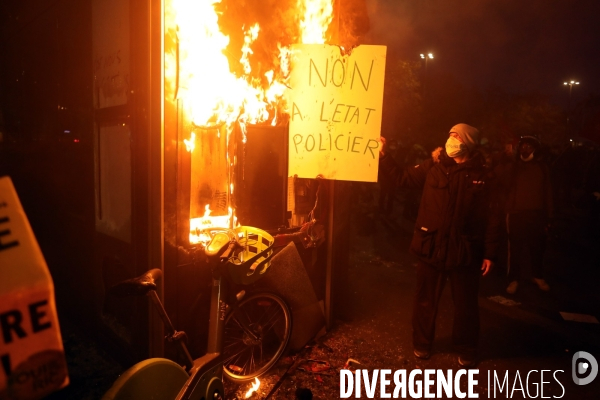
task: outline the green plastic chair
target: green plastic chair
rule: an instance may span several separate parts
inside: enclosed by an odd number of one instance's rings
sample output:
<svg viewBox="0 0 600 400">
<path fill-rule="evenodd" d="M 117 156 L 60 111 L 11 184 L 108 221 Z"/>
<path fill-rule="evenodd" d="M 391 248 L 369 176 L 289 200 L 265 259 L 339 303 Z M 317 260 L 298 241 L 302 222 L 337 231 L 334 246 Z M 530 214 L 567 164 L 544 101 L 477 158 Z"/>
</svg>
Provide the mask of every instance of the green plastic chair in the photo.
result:
<svg viewBox="0 0 600 400">
<path fill-rule="evenodd" d="M 171 400 L 175 399 L 177 395 L 189 377 L 189 376 L 181 366 L 170 360 L 162 358 L 152 358 L 139 362 L 127 370 L 116 380 L 112 386 L 103 396 L 101 400 Z"/>
</svg>

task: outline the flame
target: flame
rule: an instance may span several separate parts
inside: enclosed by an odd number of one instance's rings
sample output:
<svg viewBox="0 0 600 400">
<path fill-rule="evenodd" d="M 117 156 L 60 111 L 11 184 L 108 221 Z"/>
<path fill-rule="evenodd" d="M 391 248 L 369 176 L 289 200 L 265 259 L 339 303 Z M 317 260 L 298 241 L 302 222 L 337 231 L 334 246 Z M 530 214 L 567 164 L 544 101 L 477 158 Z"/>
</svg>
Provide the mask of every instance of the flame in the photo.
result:
<svg viewBox="0 0 600 400">
<path fill-rule="evenodd" d="M 261 27 L 256 23 L 244 30 L 244 40 L 241 50 L 242 56 L 239 60 L 245 75 L 238 77 L 232 72 L 232 66 L 226 55 L 226 48 L 230 42 L 229 37 L 222 33 L 218 23 L 218 15 L 215 8 L 222 0 L 173 0 L 167 4 L 166 10 L 176 26 L 179 54 L 167 54 L 166 73 L 168 79 L 175 81 L 175 76 L 178 72 L 177 97 L 185 100 L 186 111 L 193 123 L 199 126 L 210 126 L 225 123 L 229 125 L 238 122 L 243 124 L 264 122 L 276 117 L 278 111 L 285 110 L 284 94 L 286 87 L 286 79 L 289 75 L 290 48 L 277 42 L 279 54 L 271 55 L 279 60 L 278 69 L 264 72 L 264 80 L 250 77 L 253 71 L 248 57 L 253 53 L 252 46 L 259 36 Z M 298 0 L 296 13 L 303 16 L 296 21 L 290 20 L 290 25 L 296 24 L 300 42 L 304 43 L 321 44 L 326 42 L 326 33 L 333 16 L 333 0 Z"/>
<path fill-rule="evenodd" d="M 272 42 L 273 55 L 260 46 L 254 49 L 262 35 L 273 33 L 267 29 L 265 34 L 257 21 L 238 27 L 243 36 L 240 51 L 241 57 L 226 57 L 233 52 L 227 49 L 231 42 L 219 25 L 219 14 L 217 10 L 222 0 L 170 0 L 165 3 L 165 19 L 169 37 L 174 38 L 174 44 L 165 55 L 165 79 L 175 99 L 180 100 L 187 120 L 197 126 L 206 127 L 222 125 L 226 126 L 228 149 L 234 124 L 238 124 L 242 134 L 242 143 L 246 143 L 246 125 L 262 123 L 277 124 L 287 112 L 285 97 L 290 69 L 291 48 L 284 43 L 324 44 L 327 40 L 327 31 L 333 17 L 333 0 L 297 0 L 289 3 L 295 9 L 286 11 L 276 29 L 285 36 L 278 36 L 281 42 Z M 232 227 L 238 223 L 234 211 L 230 210 L 227 216 L 210 216 L 210 209 L 207 205 L 204 216 L 190 219 L 190 243 L 207 242 L 201 231 L 211 227 Z M 196 138 L 195 133 L 191 131 L 190 138 L 183 141 L 189 153 L 194 150 Z M 233 174 L 229 166 L 229 192 L 233 196 Z M 256 61 L 259 53 L 269 58 Z"/>
<path fill-rule="evenodd" d="M 166 68 L 168 78 L 174 80 L 174 74 L 179 73 L 177 96 L 184 100 L 187 114 L 193 123 L 199 126 L 210 126 L 224 123 L 230 126 L 235 122 L 260 123 L 269 119 L 269 108 L 283 101 L 283 91 L 262 87 L 262 82 L 250 78 L 252 70 L 248 57 L 253 54 L 252 45 L 259 35 L 261 27 L 256 23 L 244 31 L 244 43 L 241 50 L 242 56 L 239 61 L 243 68 L 244 76 L 238 77 L 231 72 L 230 63 L 226 55 L 226 49 L 230 38 L 222 33 L 218 24 L 218 16 L 214 8 L 221 0 L 173 0 L 167 12 L 171 13 L 177 28 L 177 39 L 179 43 L 179 54 L 168 54 L 171 60 L 168 65 L 177 64 L 174 60 L 178 58 L 178 68 Z M 276 87 L 284 86 L 282 82 L 277 82 Z"/>
<path fill-rule="evenodd" d="M 248 55 L 253 53 L 251 48 L 251 44 L 257 39 L 260 28 L 258 23 L 252 26 L 246 33 L 244 37 L 244 44 L 242 48 L 242 57 L 239 62 L 243 65 L 245 74 L 250 74 L 251 70 L 252 70 L 248 59 Z"/>
<path fill-rule="evenodd" d="M 298 9 L 303 10 L 304 18 L 300 21 L 301 35 L 301 42 L 305 44 L 322 44 L 326 43 L 326 33 L 333 16 L 333 7 L 332 0 L 298 0 Z"/>
<path fill-rule="evenodd" d="M 195 146 L 196 135 L 193 131 L 189 140 L 188 139 L 184 139 L 184 143 L 188 152 L 192 152 L 194 150 Z"/>
<path fill-rule="evenodd" d="M 245 397 L 247 399 L 251 397 L 253 393 L 257 391 L 260 386 L 260 382 L 258 378 L 255 378 L 255 382 L 252 383 L 252 387 L 246 392 Z"/>
<path fill-rule="evenodd" d="M 237 219 L 233 214 L 233 209 L 229 206 L 227 215 L 219 216 L 211 216 L 212 211 L 210 207 L 208 203 L 205 207 L 205 212 L 203 216 L 198 218 L 190 218 L 190 233 L 189 238 L 190 244 L 194 244 L 199 243 L 204 245 L 208 243 L 211 238 L 208 232 L 211 228 L 231 228 L 237 225 Z"/>
</svg>

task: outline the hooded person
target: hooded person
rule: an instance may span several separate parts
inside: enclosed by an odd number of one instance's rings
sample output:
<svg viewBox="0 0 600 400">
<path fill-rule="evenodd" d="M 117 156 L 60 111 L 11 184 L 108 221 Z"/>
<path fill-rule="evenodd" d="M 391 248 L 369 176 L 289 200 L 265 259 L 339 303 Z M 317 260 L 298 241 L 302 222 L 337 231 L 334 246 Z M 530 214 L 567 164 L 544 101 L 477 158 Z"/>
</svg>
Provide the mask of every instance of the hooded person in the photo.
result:
<svg viewBox="0 0 600 400">
<path fill-rule="evenodd" d="M 471 153 L 479 146 L 480 138 L 480 132 L 475 128 L 463 122 L 452 127 L 449 132 L 449 137 L 446 143 L 446 151 L 448 156 L 453 157 L 467 153 Z"/>
<path fill-rule="evenodd" d="M 487 275 L 493 267 L 499 241 L 499 215 L 492 205 L 491 190 L 492 182 L 483 157 L 478 151 L 480 133 L 475 127 L 462 123 L 452 127 L 444 147 L 435 149 L 431 158 L 416 166 L 401 168 L 386 156 L 385 149 L 381 152 L 380 169 L 400 187 L 417 188 L 423 190 L 409 251 L 417 257 L 417 283 L 412 316 L 414 353 L 417 358 L 430 358 L 435 334 L 435 322 L 440 296 L 446 281 L 450 281 L 454 302 L 453 343 L 458 355 L 458 363 L 464 367 L 472 367 L 477 361 L 479 330 L 478 290 L 480 274 Z"/>
<path fill-rule="evenodd" d="M 541 145 L 537 138 L 533 136 L 524 136 L 520 138 L 520 139 L 516 149 L 516 155 L 521 161 L 526 162 L 533 160 L 534 157 L 539 157 Z"/>
<path fill-rule="evenodd" d="M 516 148 L 515 159 L 512 163 L 498 166 L 495 171 L 501 183 L 501 191 L 505 194 L 504 207 L 506 215 L 508 238 L 508 285 L 506 289 L 507 293 L 514 295 L 524 277 L 522 273 L 523 267 L 527 260 L 527 252 L 531 266 L 532 279 L 541 291 L 548 291 L 550 288 L 544 277 L 543 259 L 545 250 L 547 228 L 553 215 L 553 203 L 550 170 L 541 157 L 541 143 L 535 136 L 522 136 Z"/>
</svg>

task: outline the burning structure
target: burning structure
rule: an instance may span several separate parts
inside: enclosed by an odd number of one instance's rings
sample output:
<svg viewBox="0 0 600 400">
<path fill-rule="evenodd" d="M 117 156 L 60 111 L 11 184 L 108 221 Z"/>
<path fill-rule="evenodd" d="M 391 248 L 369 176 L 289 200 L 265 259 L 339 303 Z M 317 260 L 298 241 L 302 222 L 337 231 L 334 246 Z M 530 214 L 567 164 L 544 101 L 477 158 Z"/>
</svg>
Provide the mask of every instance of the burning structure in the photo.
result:
<svg viewBox="0 0 600 400">
<path fill-rule="evenodd" d="M 180 153 L 179 157 L 189 170 L 189 244 L 203 242 L 200 231 L 211 226 L 236 227 L 240 215 L 244 224 L 253 223 L 269 229 L 287 225 L 286 204 L 287 192 L 287 177 L 285 161 L 288 109 L 285 96 L 290 70 L 291 45 L 295 43 L 324 44 L 331 35 L 331 24 L 334 14 L 334 3 L 329 0 L 306 0 L 265 3 L 258 1 L 241 4 L 231 1 L 206 0 L 197 2 L 175 0 L 165 3 L 165 78 L 164 91 L 166 120 L 165 129 L 176 129 L 178 145 L 183 143 L 188 154 Z M 257 147 L 254 142 L 272 142 L 268 149 Z M 255 195 L 262 182 L 268 182 L 261 191 L 263 196 Z"/>
<path fill-rule="evenodd" d="M 355 21 L 356 10 L 347 6 L 344 14 L 338 1 L 326 0 L 304 0 L 275 2 L 251 1 L 240 4 L 231 0 L 211 0 L 197 1 L 173 0 L 164 2 L 163 82 L 164 148 L 164 189 L 165 297 L 167 306 L 180 322 L 197 318 L 201 327 L 205 320 L 199 310 L 190 310 L 189 303 L 203 303 L 197 298 L 199 291 L 191 282 L 199 282 L 202 273 L 189 264 L 178 249 L 200 245 L 206 240 L 201 231 L 212 226 L 233 227 L 243 224 L 273 231 L 299 226 L 309 219 L 320 218 L 329 228 L 327 245 L 304 255 L 305 264 L 320 298 L 324 300 L 328 312 L 331 302 L 331 279 L 333 259 L 337 257 L 340 265 L 344 264 L 345 244 L 334 245 L 336 223 L 343 232 L 343 225 L 334 220 L 332 197 L 333 181 L 328 186 L 313 180 L 288 178 L 288 150 L 289 104 L 287 96 L 293 44 L 342 44 L 348 47 L 356 46 Z M 354 5 L 364 2 L 348 2 Z"/>
<path fill-rule="evenodd" d="M 364 31 L 366 10 L 362 0 L 285 1 L 91 0 L 76 3 L 60 0 L 46 7 L 14 6 L 15 14 L 7 26 L 6 57 L 19 66 L 7 71 L 10 93 L 14 93 L 13 109 L 23 108 L 22 116 L 49 114 L 39 118 L 19 118 L 30 121 L 32 134 L 49 139 L 54 133 L 51 118 L 61 119 L 60 148 L 46 146 L 46 142 L 32 141 L 13 157 L 15 167 L 30 159 L 37 167 L 22 168 L 24 176 L 14 182 L 33 182 L 30 170 L 44 177 L 32 192 L 36 198 L 53 198 L 51 214 L 40 204 L 41 238 L 47 237 L 48 263 L 56 282 L 63 318 L 67 315 L 115 347 L 112 352 L 124 361 L 163 353 L 161 328 L 145 310 L 145 301 L 112 299 L 107 293 L 111 285 L 155 267 L 164 271 L 165 280 L 160 292 L 176 325 L 194 319 L 203 322 L 191 305 L 203 302 L 203 277 L 209 273 L 191 265 L 180 250 L 199 243 L 201 226 L 245 224 L 267 229 L 300 224 L 315 207 L 317 187 L 322 219 L 328 219 L 327 184 L 306 179 L 289 186 L 286 161 L 288 126 L 286 92 L 291 45 L 299 43 L 336 43 L 348 48 L 356 44 L 357 32 Z M 329 244 L 305 256 L 309 263 L 335 258 Z M 68 238 L 56 239 L 57 221 Z M 315 287 L 324 294 L 324 277 Z"/>
</svg>

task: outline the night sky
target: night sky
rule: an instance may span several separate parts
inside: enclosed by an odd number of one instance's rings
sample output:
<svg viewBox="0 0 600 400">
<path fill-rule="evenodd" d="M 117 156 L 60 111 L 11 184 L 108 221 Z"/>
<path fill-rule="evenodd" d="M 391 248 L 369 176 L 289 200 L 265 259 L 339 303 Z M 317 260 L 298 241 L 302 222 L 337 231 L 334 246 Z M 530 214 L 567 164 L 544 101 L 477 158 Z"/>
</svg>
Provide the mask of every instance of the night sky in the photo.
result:
<svg viewBox="0 0 600 400">
<path fill-rule="evenodd" d="M 563 81 L 574 79 L 582 83 L 573 89 L 572 100 L 574 104 L 592 93 L 600 94 L 600 79 L 598 75 L 600 63 L 600 30 L 599 25 L 600 1 L 594 0 L 367 0 L 370 16 L 370 31 L 367 39 L 370 43 L 388 45 L 388 53 L 404 59 L 419 59 L 419 53 L 432 52 L 436 58 L 428 63 L 429 73 L 450 73 L 465 85 L 479 88 L 500 87 L 507 91 L 517 93 L 529 93 L 534 92 L 550 95 L 553 101 L 564 107 L 568 100 L 568 88 L 564 86 Z"/>
<path fill-rule="evenodd" d="M 428 73 L 454 77 L 467 88 L 473 86 L 478 89 L 499 88 L 507 92 L 523 94 L 537 93 L 548 95 L 556 105 L 566 108 L 570 90 L 563 85 L 564 81 L 574 79 L 582 83 L 573 89 L 571 102 L 573 106 L 591 94 L 600 94 L 600 78 L 598 74 L 600 63 L 600 29 L 597 25 L 600 18 L 600 1 L 596 0 L 340 0 L 363 11 L 365 1 L 369 12 L 369 31 L 360 38 L 362 43 L 387 45 L 390 58 L 419 61 L 419 53 L 433 52 L 435 59 L 428 61 Z M 36 49 L 41 52 L 48 52 L 56 47 L 70 57 L 72 42 L 81 41 L 82 34 L 76 34 L 76 28 L 85 30 L 90 22 L 74 17 L 79 28 L 63 25 L 56 29 L 52 18 L 47 18 L 48 9 L 62 16 L 60 20 L 70 20 L 63 14 L 75 9 L 73 0 L 9 0 L 0 2 L 0 30 L 3 34 L 0 49 L 10 44 L 15 49 Z M 32 68 L 57 64 L 59 72 L 76 69 L 79 64 L 53 60 L 49 54 L 47 59 L 33 60 Z M 6 74 L 24 62 L 14 60 L 4 52 L 0 57 L 0 73 Z M 267 20 L 276 20 L 273 9 L 263 9 L 261 13 Z M 20 21 L 28 21 L 23 29 L 16 32 L 4 28 L 18 26 Z M 40 26 L 39 21 L 45 22 L 48 26 Z M 46 29 L 49 35 L 39 34 Z M 53 47 L 46 45 L 54 40 Z M 15 40 L 23 42 L 16 45 Z"/>
</svg>

